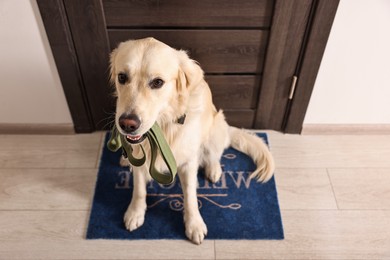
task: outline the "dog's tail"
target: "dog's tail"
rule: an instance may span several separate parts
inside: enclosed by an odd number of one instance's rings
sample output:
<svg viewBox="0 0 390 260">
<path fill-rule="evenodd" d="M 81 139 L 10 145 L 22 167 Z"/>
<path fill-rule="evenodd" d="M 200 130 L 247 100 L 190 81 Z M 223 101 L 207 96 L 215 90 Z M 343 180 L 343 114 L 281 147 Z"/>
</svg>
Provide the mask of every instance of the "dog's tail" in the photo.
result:
<svg viewBox="0 0 390 260">
<path fill-rule="evenodd" d="M 235 127 L 229 126 L 229 131 L 231 143 L 232 147 L 246 154 L 252 158 L 255 163 L 257 167 L 255 171 L 250 175 L 250 178 L 256 178 L 260 182 L 267 182 L 273 175 L 275 169 L 275 165 L 273 157 L 268 148 L 261 138 L 258 137 L 241 129 Z"/>
</svg>

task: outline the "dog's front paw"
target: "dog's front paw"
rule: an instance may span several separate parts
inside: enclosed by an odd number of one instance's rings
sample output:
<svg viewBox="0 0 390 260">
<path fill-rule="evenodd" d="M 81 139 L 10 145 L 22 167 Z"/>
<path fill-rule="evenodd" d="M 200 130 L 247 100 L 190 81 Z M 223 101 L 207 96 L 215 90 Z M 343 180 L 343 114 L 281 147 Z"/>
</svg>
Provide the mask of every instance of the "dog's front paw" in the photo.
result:
<svg viewBox="0 0 390 260">
<path fill-rule="evenodd" d="M 202 218 L 199 216 L 198 218 L 194 217 L 189 219 L 185 221 L 186 231 L 186 236 L 194 243 L 198 245 L 201 244 L 207 234 L 207 227 Z"/>
<path fill-rule="evenodd" d="M 145 215 L 145 211 L 143 210 L 135 210 L 130 207 L 129 207 L 124 216 L 124 223 L 126 227 L 130 232 L 135 230 L 142 226 L 144 222 Z"/>
</svg>

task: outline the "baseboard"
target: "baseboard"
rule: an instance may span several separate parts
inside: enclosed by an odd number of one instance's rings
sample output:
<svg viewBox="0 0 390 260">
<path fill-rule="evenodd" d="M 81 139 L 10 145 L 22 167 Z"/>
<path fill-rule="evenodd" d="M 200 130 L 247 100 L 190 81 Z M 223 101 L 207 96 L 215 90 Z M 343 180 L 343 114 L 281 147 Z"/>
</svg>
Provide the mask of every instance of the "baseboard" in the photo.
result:
<svg viewBox="0 0 390 260">
<path fill-rule="evenodd" d="M 59 135 L 66 135 L 73 134 L 75 133 L 73 124 L 16 124 L 4 123 L 0 123 L 0 134 L 36 134 Z"/>
<path fill-rule="evenodd" d="M 390 135 L 390 124 L 304 124 L 302 130 L 302 135 Z"/>
</svg>

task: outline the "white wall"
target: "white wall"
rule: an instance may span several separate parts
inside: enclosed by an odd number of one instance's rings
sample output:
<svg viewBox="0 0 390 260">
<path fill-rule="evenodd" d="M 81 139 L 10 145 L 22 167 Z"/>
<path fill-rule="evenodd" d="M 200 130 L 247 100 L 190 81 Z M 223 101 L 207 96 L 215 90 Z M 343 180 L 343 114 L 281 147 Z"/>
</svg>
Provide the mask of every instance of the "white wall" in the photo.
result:
<svg viewBox="0 0 390 260">
<path fill-rule="evenodd" d="M 338 9 L 313 92 L 305 119 L 304 124 L 390 124 L 390 0 L 341 0 Z"/>
<path fill-rule="evenodd" d="M 35 0 L 0 0 L 0 47 L 0 124 L 4 123 L 41 124 L 71 124 L 72 122 L 61 84 L 52 55 L 50 48 L 37 5 Z"/>
</svg>

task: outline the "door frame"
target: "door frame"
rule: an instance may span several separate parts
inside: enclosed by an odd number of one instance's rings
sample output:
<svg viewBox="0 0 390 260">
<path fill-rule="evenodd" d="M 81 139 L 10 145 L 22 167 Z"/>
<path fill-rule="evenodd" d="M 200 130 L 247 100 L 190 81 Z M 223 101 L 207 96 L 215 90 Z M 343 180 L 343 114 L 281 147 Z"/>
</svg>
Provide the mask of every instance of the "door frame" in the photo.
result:
<svg viewBox="0 0 390 260">
<path fill-rule="evenodd" d="M 276 0 L 272 23 L 270 36 L 262 80 L 258 105 L 255 118 L 254 128 L 271 129 L 288 133 L 301 133 L 304 119 L 319 68 L 338 5 L 339 0 Z M 110 107 L 102 108 L 99 112 L 91 111 L 90 106 L 101 106 L 101 95 L 87 95 L 91 93 L 106 92 L 108 81 L 108 57 L 93 59 L 84 57 L 93 57 L 96 52 L 108 52 L 109 49 L 101 0 L 80 1 L 82 8 L 73 8 L 69 0 L 37 0 L 38 5 L 43 21 L 75 127 L 76 133 L 91 132 L 96 130 L 96 123 L 106 122 L 93 122 L 94 113 L 108 113 Z M 92 77 L 82 73 L 84 68 L 93 69 L 97 71 L 106 71 L 106 74 L 99 74 Z M 85 17 L 92 23 L 83 25 L 76 23 L 77 16 Z M 294 75 L 297 77 L 294 94 L 290 95 L 290 86 Z M 82 47 L 85 39 L 94 42 L 94 49 Z M 289 52 L 294 52 L 297 61 L 291 64 Z M 300 30 L 302 37 L 294 38 L 295 30 Z M 281 69 L 282 64 L 288 64 Z M 285 12 L 289 12 L 288 19 Z"/>
<path fill-rule="evenodd" d="M 254 127 L 261 129 L 265 128 L 290 133 L 301 134 L 304 119 L 321 62 L 339 2 L 339 0 L 319 0 L 307 1 L 299 0 L 295 1 L 277 0 L 275 4 L 275 10 L 271 27 L 271 35 L 266 58 L 263 78 Z M 294 76 L 297 80 L 293 86 Z M 302 35 L 296 38 L 297 34 Z"/>
</svg>

